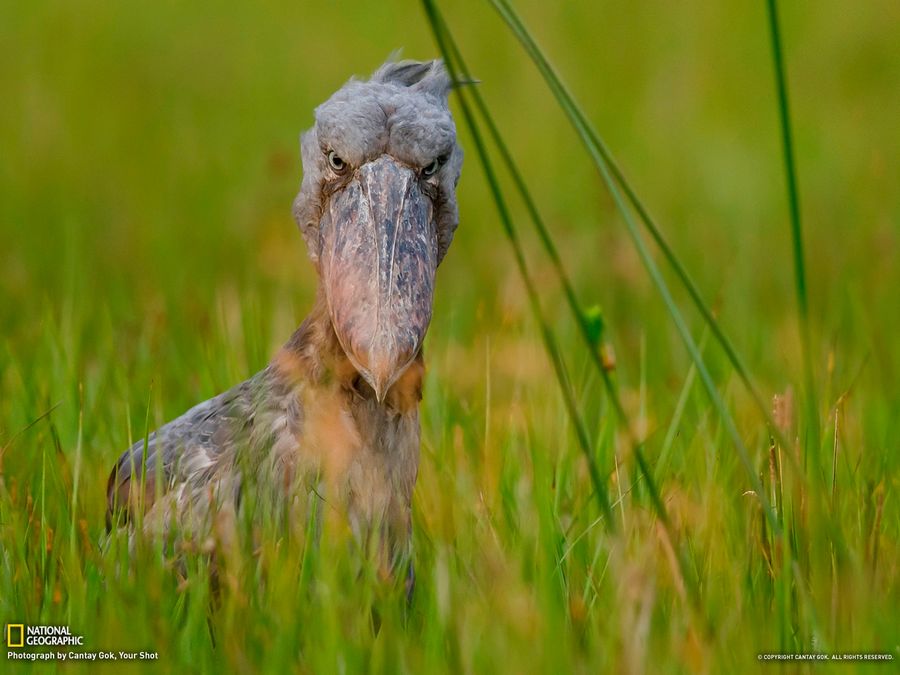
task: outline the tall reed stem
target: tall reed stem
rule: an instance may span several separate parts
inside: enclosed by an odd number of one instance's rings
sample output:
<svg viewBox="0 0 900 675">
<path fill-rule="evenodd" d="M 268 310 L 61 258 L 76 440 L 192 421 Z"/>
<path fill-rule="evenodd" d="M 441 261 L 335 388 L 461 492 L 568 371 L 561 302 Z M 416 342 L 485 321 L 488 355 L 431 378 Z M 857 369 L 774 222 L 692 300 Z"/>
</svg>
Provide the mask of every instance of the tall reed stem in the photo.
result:
<svg viewBox="0 0 900 675">
<path fill-rule="evenodd" d="M 809 308 L 799 194 L 795 165 L 787 86 L 776 0 L 767 0 L 767 7 L 777 94 L 785 175 L 792 239 L 796 294 L 805 384 L 805 397 L 807 412 L 807 442 L 804 460 L 812 453 L 814 465 L 817 473 L 816 480 L 820 479 L 820 434 L 818 404 L 813 369 L 811 332 L 809 318 Z"/>
<path fill-rule="evenodd" d="M 717 390 L 711 376 L 663 277 L 645 244 L 630 211 L 625 203 L 618 184 L 614 177 L 598 137 L 568 91 L 564 86 L 524 25 L 506 0 L 489 0 L 525 49 L 536 65 L 591 156 L 621 215 L 629 235 L 648 274 L 651 278 L 696 367 L 702 383 L 728 434 L 747 472 L 749 481 L 757 498 L 761 503 L 770 526 L 778 534 L 780 528 L 757 475 L 750 460 L 749 454 L 737 430 L 732 417 Z M 724 336 L 712 314 L 708 313 L 707 319 L 716 334 Z M 763 407 L 766 418 L 771 419 L 768 410 Z M 772 423 L 773 433 L 777 433 L 777 427 Z"/>
<path fill-rule="evenodd" d="M 517 268 L 525 286 L 532 312 L 537 322 L 545 349 L 550 357 L 569 417 L 575 428 L 577 439 L 587 462 L 590 478 L 608 529 L 613 530 L 615 525 L 608 493 L 606 486 L 600 475 L 589 434 L 578 410 L 568 373 L 562 355 L 550 326 L 543 314 L 535 285 L 528 268 L 523 249 L 506 203 L 480 131 L 467 101 L 458 88 L 458 97 L 465 121 L 470 131 L 505 233 L 512 248 Z M 435 38 L 442 53 L 452 81 L 457 82 L 462 81 L 456 76 L 455 64 L 450 55 L 441 21 L 433 4 L 427 0 L 424 4 Z"/>
</svg>

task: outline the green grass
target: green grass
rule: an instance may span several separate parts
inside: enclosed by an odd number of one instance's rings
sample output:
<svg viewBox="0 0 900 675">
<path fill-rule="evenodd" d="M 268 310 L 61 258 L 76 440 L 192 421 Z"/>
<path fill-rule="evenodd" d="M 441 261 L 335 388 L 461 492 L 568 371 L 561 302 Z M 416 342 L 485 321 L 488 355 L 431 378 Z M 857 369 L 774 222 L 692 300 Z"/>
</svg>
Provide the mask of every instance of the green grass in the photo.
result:
<svg viewBox="0 0 900 675">
<path fill-rule="evenodd" d="M 122 542 L 100 556 L 106 475 L 121 451 L 153 428 L 262 368 L 311 306 L 316 281 L 289 211 L 300 177 L 296 135 L 310 124 L 312 109 L 353 73 L 368 73 L 399 45 L 413 58 L 438 54 L 426 15 L 416 3 L 319 4 L 222 5 L 214 15 L 182 3 L 134 6 L 81 2 L 6 3 L 0 11 L 0 306 L 0 622 L 67 624 L 93 649 L 159 651 L 160 662 L 131 666 L 135 671 L 468 672 L 737 672 L 758 670 L 757 653 L 777 651 L 900 652 L 897 488 L 900 462 L 900 312 L 900 196 L 899 59 L 895 47 L 897 10 L 889 3 L 850 7 L 830 0 L 810 8 L 779 6 L 780 51 L 773 52 L 770 5 L 515 3 L 539 66 L 489 3 L 440 2 L 438 6 L 478 87 L 465 91 L 479 139 L 453 101 L 467 160 L 460 186 L 461 226 L 439 274 L 434 323 L 429 334 L 421 469 L 414 500 L 417 589 L 413 605 L 376 580 L 337 532 L 308 548 L 306 532 L 265 532 L 257 551 L 246 537 L 226 562 L 220 605 L 212 615 L 204 558 L 191 558 L 186 580 L 141 546 L 131 560 Z M 849 664 L 814 669 L 840 672 L 887 667 Z M 478 140 L 493 171 L 494 183 L 484 180 Z M 29 671 L 28 664 L 4 662 L 0 670 Z"/>
</svg>

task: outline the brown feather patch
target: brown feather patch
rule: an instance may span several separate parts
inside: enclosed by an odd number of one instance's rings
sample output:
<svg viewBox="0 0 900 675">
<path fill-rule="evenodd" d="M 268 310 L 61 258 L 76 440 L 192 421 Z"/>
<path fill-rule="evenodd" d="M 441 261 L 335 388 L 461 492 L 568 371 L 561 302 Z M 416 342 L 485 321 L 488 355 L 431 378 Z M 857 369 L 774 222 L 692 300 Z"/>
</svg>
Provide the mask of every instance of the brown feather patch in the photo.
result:
<svg viewBox="0 0 900 675">
<path fill-rule="evenodd" d="M 302 434 L 301 452 L 309 452 L 313 454 L 323 469 L 327 480 L 331 482 L 340 480 L 361 448 L 361 439 L 354 420 L 346 405 L 347 399 L 338 386 L 325 389 L 305 390 L 302 395 L 302 402 L 305 413 Z"/>
<path fill-rule="evenodd" d="M 415 410 L 422 398 L 422 390 L 425 367 L 421 352 L 388 392 L 386 401 L 389 407 L 402 414 L 406 414 Z"/>
</svg>

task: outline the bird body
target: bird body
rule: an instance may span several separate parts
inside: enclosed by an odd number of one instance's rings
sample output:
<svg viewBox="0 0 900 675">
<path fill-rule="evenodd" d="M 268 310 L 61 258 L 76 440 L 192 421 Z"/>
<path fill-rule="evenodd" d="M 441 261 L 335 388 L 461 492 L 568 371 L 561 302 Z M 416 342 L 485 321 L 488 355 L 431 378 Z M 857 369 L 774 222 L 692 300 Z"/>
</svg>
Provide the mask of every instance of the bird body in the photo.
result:
<svg viewBox="0 0 900 675">
<path fill-rule="evenodd" d="M 224 393 L 198 405 L 125 451 L 112 471 L 107 487 L 109 527 L 134 520 L 140 512 L 145 534 L 194 540 L 216 534 L 232 537 L 234 519 L 249 498 L 256 512 L 289 517 L 303 511 L 309 499 L 323 499 L 343 516 L 361 543 L 376 535 L 385 564 L 391 566 L 408 553 L 411 524 L 411 497 L 417 474 L 420 435 L 418 413 L 424 369 L 422 343 L 430 320 L 435 270 L 450 244 L 458 220 L 455 194 L 462 158 L 448 106 L 449 79 L 440 62 L 387 62 L 367 81 L 351 80 L 316 111 L 316 125 L 302 137 L 304 177 L 293 209 L 321 282 L 312 312 L 265 369 Z"/>
</svg>

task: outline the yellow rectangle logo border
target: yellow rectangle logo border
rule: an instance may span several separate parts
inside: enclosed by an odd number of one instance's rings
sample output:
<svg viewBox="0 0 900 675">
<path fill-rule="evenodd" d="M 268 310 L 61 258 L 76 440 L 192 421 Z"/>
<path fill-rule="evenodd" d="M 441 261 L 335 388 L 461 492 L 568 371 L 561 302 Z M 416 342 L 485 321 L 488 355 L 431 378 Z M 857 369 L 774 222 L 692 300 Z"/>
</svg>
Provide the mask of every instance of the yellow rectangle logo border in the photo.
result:
<svg viewBox="0 0 900 675">
<path fill-rule="evenodd" d="M 7 624 L 6 639 L 7 647 L 12 648 L 20 648 L 24 647 L 24 624 Z M 18 642 L 14 643 L 12 637 L 14 628 L 19 630 Z"/>
</svg>

